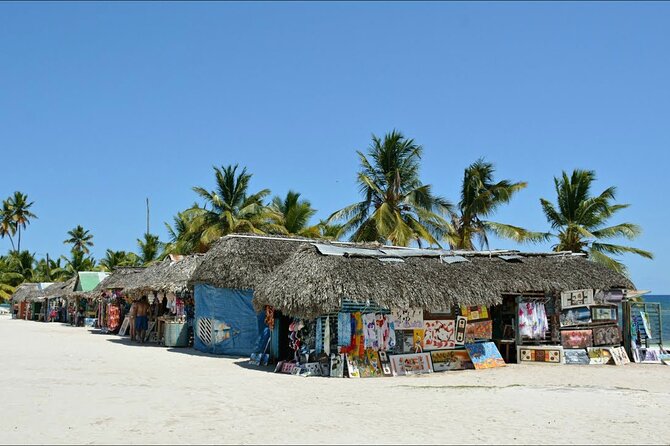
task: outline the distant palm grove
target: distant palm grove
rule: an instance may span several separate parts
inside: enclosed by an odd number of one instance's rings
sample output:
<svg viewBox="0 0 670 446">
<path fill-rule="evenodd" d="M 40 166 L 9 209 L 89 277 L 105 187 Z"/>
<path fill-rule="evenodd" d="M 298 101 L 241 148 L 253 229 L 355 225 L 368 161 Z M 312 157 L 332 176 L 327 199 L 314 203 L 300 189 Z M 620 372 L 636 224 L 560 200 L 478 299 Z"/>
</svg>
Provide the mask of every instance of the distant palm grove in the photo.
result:
<svg viewBox="0 0 670 446">
<path fill-rule="evenodd" d="M 420 177 L 421 145 L 395 130 L 381 138 L 374 136 L 366 152 L 357 151 L 361 165 L 356 178 L 361 195 L 359 201 L 334 212 L 327 219 L 314 223 L 311 218 L 317 213 L 311 203 L 297 192 L 291 190 L 284 196 L 272 196 L 269 189 L 250 191 L 251 172 L 237 165 L 214 167 L 214 185 L 212 189 L 199 186 L 193 188 L 197 201 L 189 208 L 176 213 L 171 223 L 165 223 L 170 239 L 161 242 L 155 234 L 145 233 L 137 241 L 137 252 L 107 249 L 103 258 L 97 261 L 89 254 L 95 238 L 90 231 L 79 225 L 68 231 L 63 243 L 70 247 L 70 255 L 57 258 L 36 258 L 34 254 L 22 249 L 21 244 L 31 220 L 38 218 L 28 197 L 18 191 L 3 201 L 0 216 L 0 237 L 9 239 L 11 247 L 8 253 L 0 258 L 0 299 L 7 299 L 20 283 L 64 281 L 80 271 L 100 270 L 111 271 L 116 267 L 145 265 L 171 254 L 204 253 L 219 237 L 232 233 L 295 235 L 317 239 L 336 239 L 407 246 L 412 245 L 466 250 L 487 249 L 490 234 L 522 243 L 533 243 L 554 240 L 553 250 L 586 253 L 590 259 L 625 274 L 627 268 L 615 257 L 629 252 L 650 259 L 652 252 L 607 242 L 612 239 L 634 239 L 641 233 L 640 227 L 631 223 L 609 224 L 616 213 L 629 205 L 615 203 L 615 187 L 609 187 L 597 195 L 591 190 L 596 177 L 594 171 L 578 170 L 563 173 L 554 179 L 556 194 L 552 199 L 540 199 L 540 205 L 551 228 L 546 232 L 538 232 L 492 220 L 497 209 L 527 187 L 527 182 L 494 179 L 495 165 L 480 158 L 464 169 L 458 202 L 452 202 L 437 194 L 430 185 L 422 182 Z"/>
</svg>

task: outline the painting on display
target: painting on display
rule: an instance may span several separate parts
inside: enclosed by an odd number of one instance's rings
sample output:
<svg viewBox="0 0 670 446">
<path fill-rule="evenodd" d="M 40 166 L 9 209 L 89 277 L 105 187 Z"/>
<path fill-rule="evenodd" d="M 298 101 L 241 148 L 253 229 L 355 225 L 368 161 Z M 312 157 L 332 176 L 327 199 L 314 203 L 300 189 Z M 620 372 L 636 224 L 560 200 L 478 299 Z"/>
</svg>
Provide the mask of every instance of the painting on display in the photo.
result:
<svg viewBox="0 0 670 446">
<path fill-rule="evenodd" d="M 489 314 L 487 306 L 460 306 L 461 315 L 469 321 L 481 319 L 489 319 Z"/>
<path fill-rule="evenodd" d="M 381 371 L 384 376 L 392 376 L 392 370 L 390 360 L 387 352 L 385 351 L 378 351 L 380 365 L 381 367 Z"/>
<path fill-rule="evenodd" d="M 118 336 L 125 336 L 129 327 L 130 322 L 130 318 L 126 316 L 124 319 L 118 334 L 120 335 Z"/>
<path fill-rule="evenodd" d="M 310 363 L 302 364 L 293 368 L 291 372 L 292 375 L 307 377 L 312 376 L 322 376 L 322 370 L 320 362 Z"/>
<path fill-rule="evenodd" d="M 589 307 L 575 307 L 566 310 L 562 310 L 560 316 L 560 324 L 563 328 L 563 326 L 571 326 L 587 324 L 591 322 L 591 312 Z"/>
<path fill-rule="evenodd" d="M 591 306 L 591 316 L 593 322 L 617 322 L 617 306 Z"/>
<path fill-rule="evenodd" d="M 589 365 L 590 361 L 587 350 L 585 349 L 565 349 L 564 352 L 564 360 L 565 364 L 584 365 Z"/>
<path fill-rule="evenodd" d="M 413 331 L 412 342 L 413 340 L 411 352 L 417 353 L 422 351 L 423 347 L 423 342 L 425 331 L 424 329 L 414 329 Z"/>
<path fill-rule="evenodd" d="M 296 368 L 296 364 L 292 362 L 286 361 L 279 361 L 275 370 L 276 373 L 292 374 L 293 369 Z"/>
<path fill-rule="evenodd" d="M 589 347 L 587 350 L 591 365 L 600 365 L 609 363 L 612 359 L 612 354 L 608 348 L 596 347 Z"/>
<path fill-rule="evenodd" d="M 465 341 L 465 337 L 467 324 L 467 318 L 459 315 L 456 319 L 456 324 L 455 345 L 464 345 Z"/>
<path fill-rule="evenodd" d="M 459 370 L 474 369 L 474 366 L 467 351 L 468 350 L 444 350 L 442 351 L 431 351 L 431 358 L 434 371 L 436 372 L 454 370 Z"/>
<path fill-rule="evenodd" d="M 381 368 L 380 363 L 379 356 L 377 351 L 373 349 L 365 349 L 365 355 L 362 361 L 360 361 L 356 364 L 358 368 L 359 372 L 361 378 L 376 377 L 381 376 Z"/>
<path fill-rule="evenodd" d="M 584 289 L 582 290 L 567 291 L 561 293 L 561 307 L 564 309 L 576 307 L 592 305 L 595 303 L 594 298 L 594 294 L 592 289 Z"/>
<path fill-rule="evenodd" d="M 426 320 L 424 323 L 422 346 L 423 350 L 436 350 L 450 348 L 454 348 L 456 345 L 456 321 L 452 320 Z"/>
<path fill-rule="evenodd" d="M 392 315 L 394 319 L 394 324 L 395 330 L 414 329 L 423 329 L 423 309 L 405 309 L 403 310 L 393 310 Z"/>
<path fill-rule="evenodd" d="M 471 342 L 482 339 L 487 340 L 492 338 L 492 331 L 493 325 L 491 319 L 486 321 L 472 322 L 468 322 L 466 326 L 465 337 L 465 342 Z"/>
<path fill-rule="evenodd" d="M 345 364 L 344 356 L 340 354 L 331 353 L 330 362 L 330 371 L 329 375 L 332 377 L 336 377 L 341 378 L 344 376 L 344 362 Z"/>
<path fill-rule="evenodd" d="M 593 346 L 593 334 L 591 330 L 561 330 L 561 342 L 562 346 L 566 349 L 571 349 L 576 348 L 583 349 Z"/>
<path fill-rule="evenodd" d="M 661 361 L 659 356 L 660 354 L 659 350 L 653 349 L 642 348 L 638 348 L 634 350 L 636 362 L 645 363 L 660 363 Z"/>
<path fill-rule="evenodd" d="M 344 355 L 346 356 L 346 361 L 348 376 L 351 378 L 360 378 L 360 373 L 357 366 L 355 361 L 348 355 Z"/>
<path fill-rule="evenodd" d="M 560 346 L 517 346 L 517 357 L 519 363 L 538 363 L 561 364 L 563 361 L 563 348 Z"/>
<path fill-rule="evenodd" d="M 593 342 L 594 346 L 607 345 L 619 345 L 621 341 L 620 336 L 619 330 L 618 326 L 614 325 L 615 326 L 593 327 Z"/>
<path fill-rule="evenodd" d="M 412 354 L 396 355 L 390 356 L 392 366 L 393 374 L 397 376 L 429 373 L 432 373 L 432 363 L 429 353 L 418 353 L 416 354 Z"/>
<path fill-rule="evenodd" d="M 471 343 L 464 344 L 474 366 L 477 370 L 481 369 L 501 367 L 506 365 L 499 351 L 493 342 L 485 342 L 481 343 Z"/>
<path fill-rule="evenodd" d="M 624 365 L 630 363 L 628 356 L 624 348 L 620 346 L 621 347 L 613 347 L 609 349 L 612 356 L 613 361 L 615 365 Z"/>
</svg>

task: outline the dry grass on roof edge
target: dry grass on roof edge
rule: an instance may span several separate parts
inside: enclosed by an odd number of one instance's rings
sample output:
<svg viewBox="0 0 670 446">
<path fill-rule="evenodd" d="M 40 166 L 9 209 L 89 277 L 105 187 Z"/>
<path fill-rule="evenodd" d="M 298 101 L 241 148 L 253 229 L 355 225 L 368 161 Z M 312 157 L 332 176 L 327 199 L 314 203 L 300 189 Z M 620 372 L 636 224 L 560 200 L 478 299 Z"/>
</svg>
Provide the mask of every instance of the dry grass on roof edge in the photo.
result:
<svg viewBox="0 0 670 446">
<path fill-rule="evenodd" d="M 507 262 L 496 257 L 472 257 L 469 262 L 444 264 L 437 258 L 418 257 L 406 258 L 403 263 L 383 263 L 376 259 L 321 255 L 313 245 L 302 245 L 299 250 L 257 286 L 254 295 L 254 304 L 257 309 L 269 304 L 286 314 L 302 317 L 313 317 L 340 309 L 342 297 L 359 302 L 371 301 L 388 308 L 421 307 L 432 311 L 451 305 L 490 305 L 500 303 L 502 293 L 532 291 L 557 292 L 570 289 L 592 288 L 603 289 L 620 287 L 635 288 L 627 278 L 583 257 L 571 256 L 541 256 L 525 257 L 522 262 Z"/>
</svg>

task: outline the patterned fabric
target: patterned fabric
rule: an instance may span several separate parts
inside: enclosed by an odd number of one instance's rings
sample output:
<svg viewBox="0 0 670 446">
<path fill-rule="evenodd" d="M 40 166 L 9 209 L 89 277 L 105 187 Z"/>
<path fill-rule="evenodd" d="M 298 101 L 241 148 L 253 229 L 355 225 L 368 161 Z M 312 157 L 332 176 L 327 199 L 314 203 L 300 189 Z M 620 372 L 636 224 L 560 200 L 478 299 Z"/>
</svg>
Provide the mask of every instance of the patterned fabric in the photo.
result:
<svg viewBox="0 0 670 446">
<path fill-rule="evenodd" d="M 317 318 L 316 323 L 316 328 L 315 330 L 316 332 L 315 351 L 317 355 L 323 351 L 323 337 L 322 324 L 322 320 L 321 318 Z"/>
<path fill-rule="evenodd" d="M 365 348 L 379 349 L 379 341 L 377 328 L 376 323 L 376 316 L 374 313 L 362 314 L 363 329 L 364 331 L 364 344 Z"/>
<path fill-rule="evenodd" d="M 338 313 L 338 346 L 347 347 L 351 345 L 351 336 L 352 332 L 351 315 L 350 313 Z"/>
<path fill-rule="evenodd" d="M 519 310 L 518 314 L 519 318 L 519 332 L 521 336 L 526 336 L 532 339 L 540 339 L 544 338 L 549 327 L 544 304 L 536 302 L 523 302 L 518 304 Z"/>
</svg>

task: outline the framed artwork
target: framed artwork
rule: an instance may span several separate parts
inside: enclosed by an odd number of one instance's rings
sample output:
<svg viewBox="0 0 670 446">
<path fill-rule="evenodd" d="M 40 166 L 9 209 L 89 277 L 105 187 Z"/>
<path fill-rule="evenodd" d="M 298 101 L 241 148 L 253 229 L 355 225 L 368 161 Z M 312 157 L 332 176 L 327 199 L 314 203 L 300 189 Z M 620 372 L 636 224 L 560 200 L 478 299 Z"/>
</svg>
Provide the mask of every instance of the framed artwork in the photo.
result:
<svg viewBox="0 0 670 446">
<path fill-rule="evenodd" d="M 291 374 L 296 367 L 296 364 L 292 362 L 284 362 L 281 367 L 279 371 L 280 373 Z"/>
<path fill-rule="evenodd" d="M 465 342 L 472 342 L 476 340 L 487 340 L 492 338 L 492 331 L 493 325 L 491 320 L 487 320 L 487 321 L 469 322 L 466 325 L 465 338 Z"/>
<path fill-rule="evenodd" d="M 342 378 L 344 374 L 344 363 L 345 361 L 343 355 L 339 354 L 331 353 L 330 362 L 330 374 L 329 372 L 330 377 L 335 377 Z"/>
<path fill-rule="evenodd" d="M 562 346 L 566 349 L 583 349 L 593 346 L 593 334 L 592 330 L 561 330 L 561 342 Z"/>
<path fill-rule="evenodd" d="M 563 328 L 563 326 L 571 326 L 587 324 L 591 323 L 591 312 L 589 307 L 574 307 L 567 310 L 562 310 L 560 316 L 560 324 Z"/>
<path fill-rule="evenodd" d="M 378 352 L 373 349 L 366 349 L 365 354 L 362 360 L 355 362 L 359 372 L 361 378 L 376 377 L 381 376 L 381 367 Z"/>
<path fill-rule="evenodd" d="M 519 363 L 540 363 L 559 364 L 563 363 L 563 350 L 562 346 L 517 346 L 517 357 Z"/>
<path fill-rule="evenodd" d="M 618 346 L 621 342 L 619 327 L 615 325 L 611 326 L 595 327 L 593 329 L 593 346 L 607 345 L 611 345 Z"/>
<path fill-rule="evenodd" d="M 390 360 L 386 351 L 378 351 L 380 365 L 381 367 L 381 371 L 384 376 L 393 376 Z"/>
<path fill-rule="evenodd" d="M 612 354 L 608 348 L 596 347 L 588 347 L 587 350 L 591 365 L 598 365 L 605 364 L 609 363 L 612 359 Z"/>
<path fill-rule="evenodd" d="M 652 349 L 643 348 L 639 348 L 636 350 L 638 358 L 638 361 L 635 362 L 648 363 L 661 363 L 659 356 L 660 352 L 658 350 Z"/>
<path fill-rule="evenodd" d="M 394 328 L 397 330 L 412 329 L 416 328 L 419 329 L 423 328 L 423 309 L 403 309 L 401 310 L 393 310 L 392 315 L 394 319 Z"/>
<path fill-rule="evenodd" d="M 465 341 L 465 336 L 467 324 L 467 318 L 459 315 L 456 319 L 456 324 L 455 345 L 464 345 Z"/>
<path fill-rule="evenodd" d="M 477 370 L 481 369 L 501 367 L 506 365 L 499 351 L 493 342 L 484 342 L 482 343 L 466 343 L 465 347 L 469 355 L 474 366 Z"/>
<path fill-rule="evenodd" d="M 593 322 L 615 322 L 618 320 L 617 307 L 615 306 L 591 306 L 591 316 Z"/>
<path fill-rule="evenodd" d="M 349 355 L 345 355 L 348 375 L 351 378 L 360 378 L 360 373 L 356 364 L 353 360 Z"/>
<path fill-rule="evenodd" d="M 121 336 L 125 336 L 130 324 L 130 319 L 126 316 L 124 319 L 118 334 Z"/>
<path fill-rule="evenodd" d="M 394 355 L 390 356 L 393 374 L 398 376 L 407 375 L 430 373 L 433 371 L 432 366 L 431 357 L 429 353 L 419 353 L 415 354 Z"/>
<path fill-rule="evenodd" d="M 590 361 L 587 350 L 585 349 L 565 349 L 564 352 L 564 364 L 583 365 L 589 365 Z"/>
<path fill-rule="evenodd" d="M 424 320 L 424 326 L 422 344 L 422 349 L 428 351 L 449 348 L 454 348 L 456 345 L 456 321 L 452 320 Z"/>
<path fill-rule="evenodd" d="M 434 372 L 437 372 L 453 370 L 459 370 L 474 369 L 474 366 L 467 351 L 468 350 L 443 350 L 441 351 L 431 351 L 431 358 Z"/>
<path fill-rule="evenodd" d="M 423 342 L 425 331 L 424 329 L 414 329 L 412 338 L 413 342 L 411 352 L 418 353 L 416 352 L 421 352 L 423 349 Z"/>
<path fill-rule="evenodd" d="M 566 291 L 561 293 L 561 305 L 562 309 L 584 306 L 592 305 L 595 303 L 594 298 L 594 293 L 592 289 L 584 289 L 582 290 Z"/>
<path fill-rule="evenodd" d="M 622 365 L 630 363 L 627 353 L 623 347 L 613 347 L 609 348 L 613 361 L 615 365 Z"/>
<path fill-rule="evenodd" d="M 469 321 L 481 319 L 489 319 L 489 314 L 487 306 L 460 306 L 461 315 Z"/>
</svg>

